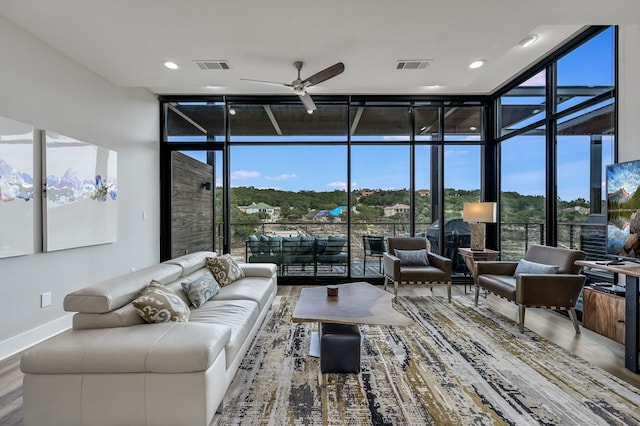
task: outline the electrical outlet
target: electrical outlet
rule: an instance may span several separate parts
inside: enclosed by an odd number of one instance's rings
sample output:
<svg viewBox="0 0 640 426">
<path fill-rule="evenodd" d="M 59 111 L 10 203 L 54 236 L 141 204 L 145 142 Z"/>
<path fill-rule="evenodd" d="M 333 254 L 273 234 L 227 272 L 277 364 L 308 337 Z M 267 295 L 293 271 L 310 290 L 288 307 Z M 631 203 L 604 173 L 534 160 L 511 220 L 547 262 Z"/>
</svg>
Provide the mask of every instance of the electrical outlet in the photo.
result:
<svg viewBox="0 0 640 426">
<path fill-rule="evenodd" d="M 143 210 L 142 213 L 142 220 L 147 220 L 148 218 L 148 212 L 145 210 Z"/>
<path fill-rule="evenodd" d="M 41 294 L 41 308 L 51 305 L 52 301 L 52 293 L 50 292 L 46 292 Z"/>
<path fill-rule="evenodd" d="M 137 269 L 133 266 L 131 267 L 130 268 L 130 272 L 135 272 L 136 270 Z"/>
</svg>

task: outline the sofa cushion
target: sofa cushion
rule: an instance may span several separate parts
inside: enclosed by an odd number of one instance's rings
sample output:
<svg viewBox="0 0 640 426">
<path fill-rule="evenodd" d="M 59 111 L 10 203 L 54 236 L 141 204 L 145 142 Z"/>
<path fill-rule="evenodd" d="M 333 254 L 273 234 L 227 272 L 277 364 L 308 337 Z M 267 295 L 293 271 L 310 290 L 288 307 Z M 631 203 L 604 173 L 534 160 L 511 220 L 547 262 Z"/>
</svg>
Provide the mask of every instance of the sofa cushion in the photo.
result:
<svg viewBox="0 0 640 426">
<path fill-rule="evenodd" d="M 209 268 L 220 285 L 223 287 L 235 281 L 244 277 L 245 275 L 237 262 L 228 253 L 220 256 L 206 258 L 206 264 Z"/>
<path fill-rule="evenodd" d="M 27 350 L 21 359 L 21 370 L 25 373 L 37 374 L 110 373 L 136 373 L 140 372 L 161 373 L 186 373 L 207 370 L 220 355 L 231 336 L 231 328 L 222 325 L 190 323 L 164 323 L 139 325 L 130 327 L 93 330 L 75 330 L 62 333 Z"/>
<path fill-rule="evenodd" d="M 204 303 L 216 295 L 220 292 L 220 286 L 214 278 L 210 271 L 204 270 L 198 277 L 188 278 L 184 281 L 181 284 L 187 296 L 195 309 L 199 308 L 204 305 Z"/>
<path fill-rule="evenodd" d="M 166 264 L 172 264 L 180 266 L 182 269 L 182 277 L 186 276 L 197 270 L 202 268 L 206 266 L 205 261 L 207 257 L 215 257 L 217 253 L 209 251 L 200 251 L 181 256 L 164 262 Z"/>
<path fill-rule="evenodd" d="M 219 300 L 250 300 L 258 303 L 260 310 L 263 310 L 268 303 L 270 303 L 271 297 L 276 291 L 276 280 L 259 277 L 254 277 L 248 276 L 240 280 L 222 288 L 220 292 L 212 301 Z"/>
<path fill-rule="evenodd" d="M 410 250 L 406 250 L 394 249 L 394 254 L 400 261 L 402 266 L 428 266 L 429 264 L 427 256 L 427 249 Z"/>
<path fill-rule="evenodd" d="M 324 250 L 324 254 L 331 255 L 337 255 L 342 253 L 345 245 L 347 241 L 346 237 L 333 236 L 329 236 L 326 242 L 326 249 Z"/>
<path fill-rule="evenodd" d="M 146 290 L 137 298 L 132 303 L 138 314 L 148 323 L 169 322 L 187 322 L 190 314 L 190 310 L 183 300 L 171 289 L 153 280 Z"/>
<path fill-rule="evenodd" d="M 259 314 L 259 309 L 256 302 L 248 300 L 219 300 L 215 298 L 205 304 L 202 308 L 193 311 L 191 318 L 191 322 L 223 325 L 231 329 L 231 333 L 229 341 L 225 348 L 227 367 L 234 361 L 242 346 L 249 337 L 250 333 L 258 318 Z"/>
<path fill-rule="evenodd" d="M 528 261 L 522 258 L 518 263 L 514 275 L 516 277 L 521 274 L 554 274 L 558 273 L 559 267 L 556 265 L 551 265 Z"/>
<path fill-rule="evenodd" d="M 94 284 L 67 294 L 64 299 L 63 306 L 65 311 L 74 312 L 97 313 L 105 313 L 119 308 L 130 302 L 138 296 L 140 292 L 146 288 L 151 280 L 155 280 L 163 284 L 176 280 L 180 277 L 182 270 L 179 266 L 171 264 L 159 264 Z"/>
<path fill-rule="evenodd" d="M 484 274 L 477 277 L 479 286 L 488 290 L 489 291 L 506 298 L 510 300 L 515 300 L 516 294 L 516 278 L 512 276 L 504 275 Z"/>
</svg>

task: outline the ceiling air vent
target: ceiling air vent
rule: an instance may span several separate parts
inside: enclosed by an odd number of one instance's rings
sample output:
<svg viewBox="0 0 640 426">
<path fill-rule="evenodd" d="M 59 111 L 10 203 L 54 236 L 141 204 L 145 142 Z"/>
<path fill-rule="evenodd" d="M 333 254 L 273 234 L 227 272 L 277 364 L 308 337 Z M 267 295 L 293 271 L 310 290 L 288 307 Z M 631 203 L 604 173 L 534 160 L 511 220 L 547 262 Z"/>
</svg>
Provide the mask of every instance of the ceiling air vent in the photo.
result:
<svg viewBox="0 0 640 426">
<path fill-rule="evenodd" d="M 228 61 L 212 60 L 194 60 L 195 64 L 202 70 L 229 70 L 230 68 Z"/>
<path fill-rule="evenodd" d="M 425 59 L 421 60 L 401 60 L 397 62 L 396 69 L 400 70 L 417 69 L 424 69 L 429 66 L 432 61 L 431 59 Z"/>
</svg>

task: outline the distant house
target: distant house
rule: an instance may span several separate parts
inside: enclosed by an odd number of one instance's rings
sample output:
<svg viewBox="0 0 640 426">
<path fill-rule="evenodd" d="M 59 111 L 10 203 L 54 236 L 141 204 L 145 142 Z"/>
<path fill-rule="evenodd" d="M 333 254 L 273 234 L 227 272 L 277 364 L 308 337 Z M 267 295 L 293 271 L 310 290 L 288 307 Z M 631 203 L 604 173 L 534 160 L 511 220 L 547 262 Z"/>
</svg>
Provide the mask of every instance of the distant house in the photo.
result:
<svg viewBox="0 0 640 426">
<path fill-rule="evenodd" d="M 250 206 L 238 207 L 242 210 L 247 214 L 264 213 L 268 214 L 269 218 L 269 221 L 273 221 L 277 219 L 279 215 L 279 209 L 262 202 L 258 203 L 253 202 Z"/>
<path fill-rule="evenodd" d="M 395 215 L 404 213 L 408 214 L 410 209 L 410 206 L 405 204 L 397 203 L 391 206 L 384 207 L 384 216 L 386 217 L 395 216 Z"/>
<path fill-rule="evenodd" d="M 573 207 L 569 207 L 562 210 L 565 212 L 572 212 L 574 211 L 584 215 L 586 215 L 590 213 L 590 209 L 585 207 L 579 206 L 571 206 Z"/>
<path fill-rule="evenodd" d="M 431 191 L 432 190 L 426 189 L 421 189 L 417 191 L 416 191 L 418 195 L 422 197 L 429 196 Z"/>
<path fill-rule="evenodd" d="M 375 194 L 375 191 L 368 189 L 361 189 L 357 192 L 359 192 L 359 194 L 355 196 L 356 201 L 359 201 L 362 197 L 366 197 Z"/>
</svg>

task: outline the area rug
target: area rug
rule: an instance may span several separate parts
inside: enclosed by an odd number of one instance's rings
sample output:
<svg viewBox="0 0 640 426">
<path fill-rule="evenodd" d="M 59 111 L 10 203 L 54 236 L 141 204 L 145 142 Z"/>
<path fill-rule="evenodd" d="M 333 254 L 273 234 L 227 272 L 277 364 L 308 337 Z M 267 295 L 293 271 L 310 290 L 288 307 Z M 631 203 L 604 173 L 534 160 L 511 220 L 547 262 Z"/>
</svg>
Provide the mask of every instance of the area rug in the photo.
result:
<svg viewBox="0 0 640 426">
<path fill-rule="evenodd" d="M 296 302 L 296 297 L 279 297 L 243 362 L 226 396 L 223 413 L 216 416 L 213 424 L 224 425 L 508 425 L 542 424 L 549 425 L 640 425 L 640 391 L 530 331 L 521 334 L 513 321 L 483 306 L 475 307 L 468 297 L 454 297 L 451 303 L 440 297 L 399 297 L 396 308 L 415 320 L 415 325 L 407 327 L 361 326 L 363 332 L 361 374 L 321 374 L 318 359 L 307 356 L 310 335 L 316 324 L 290 322 L 290 317 Z"/>
</svg>

